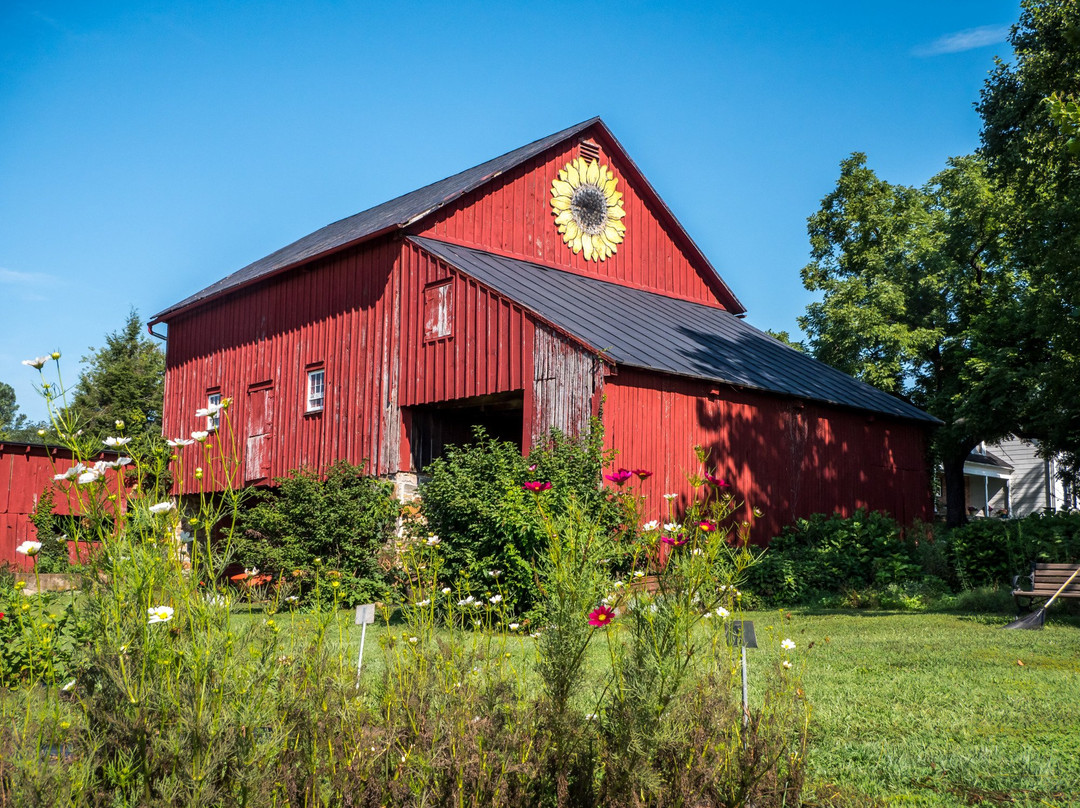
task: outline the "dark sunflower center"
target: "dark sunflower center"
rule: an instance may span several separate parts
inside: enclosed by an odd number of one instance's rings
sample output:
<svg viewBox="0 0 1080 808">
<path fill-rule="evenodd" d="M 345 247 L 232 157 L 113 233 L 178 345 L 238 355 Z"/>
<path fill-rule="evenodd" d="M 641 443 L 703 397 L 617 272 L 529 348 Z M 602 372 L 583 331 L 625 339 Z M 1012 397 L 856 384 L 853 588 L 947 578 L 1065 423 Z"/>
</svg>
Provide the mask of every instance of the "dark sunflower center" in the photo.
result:
<svg viewBox="0 0 1080 808">
<path fill-rule="evenodd" d="M 607 220 L 607 202 L 604 194 L 597 186 L 585 184 L 580 186 L 575 190 L 571 199 L 570 208 L 575 221 L 583 232 L 589 235 L 598 235 L 603 231 Z"/>
</svg>

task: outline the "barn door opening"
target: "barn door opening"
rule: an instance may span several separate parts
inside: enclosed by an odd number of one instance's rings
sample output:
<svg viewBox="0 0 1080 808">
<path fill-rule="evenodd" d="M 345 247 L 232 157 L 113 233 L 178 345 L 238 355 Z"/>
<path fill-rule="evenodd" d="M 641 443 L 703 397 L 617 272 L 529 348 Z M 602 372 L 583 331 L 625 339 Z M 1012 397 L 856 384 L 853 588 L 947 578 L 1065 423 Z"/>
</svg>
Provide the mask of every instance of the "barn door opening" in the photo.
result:
<svg viewBox="0 0 1080 808">
<path fill-rule="evenodd" d="M 245 459 L 245 478 L 248 483 L 266 482 L 270 474 L 271 444 L 273 429 L 274 393 L 272 382 L 264 382 L 249 387 L 247 398 L 247 433 Z"/>
<path fill-rule="evenodd" d="M 498 440 L 511 442 L 521 449 L 523 433 L 524 391 L 515 391 L 508 393 L 454 400 L 437 404 L 408 407 L 407 431 L 413 471 L 422 471 L 430 462 L 442 456 L 447 445 L 463 445 L 473 442 L 474 426 L 483 426 L 489 436 Z"/>
</svg>

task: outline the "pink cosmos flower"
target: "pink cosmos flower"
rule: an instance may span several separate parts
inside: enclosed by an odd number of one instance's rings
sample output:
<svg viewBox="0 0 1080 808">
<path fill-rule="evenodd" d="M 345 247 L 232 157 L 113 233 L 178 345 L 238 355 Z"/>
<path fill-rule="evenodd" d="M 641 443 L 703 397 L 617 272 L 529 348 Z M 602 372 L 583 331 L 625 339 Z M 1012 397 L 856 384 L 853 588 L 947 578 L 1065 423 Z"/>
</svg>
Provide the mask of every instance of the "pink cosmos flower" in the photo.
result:
<svg viewBox="0 0 1080 808">
<path fill-rule="evenodd" d="M 614 616 L 614 609 L 606 604 L 598 607 L 589 614 L 589 625 L 595 627 L 602 627 L 608 625 L 612 620 Z"/>
<path fill-rule="evenodd" d="M 725 487 L 729 487 L 729 483 L 717 475 L 706 472 L 704 476 L 707 481 L 716 488 Z"/>
<path fill-rule="evenodd" d="M 676 536 L 663 536 L 661 540 L 663 542 L 676 547 L 684 545 L 687 541 L 684 534 L 681 533 Z"/>
<path fill-rule="evenodd" d="M 550 490 L 552 487 L 552 482 L 531 481 L 533 482 L 527 482 L 522 485 L 522 489 L 536 493 L 542 491 Z"/>
<path fill-rule="evenodd" d="M 604 478 L 620 486 L 624 484 L 632 477 L 634 473 L 624 468 L 620 468 L 619 470 L 611 474 L 603 474 Z"/>
<path fill-rule="evenodd" d="M 704 532 L 710 532 L 716 529 L 716 525 L 708 520 L 703 520 L 698 523 L 698 528 Z"/>
<path fill-rule="evenodd" d="M 643 481 L 649 477 L 652 476 L 653 472 L 647 470 L 641 469 L 634 469 L 631 473 L 637 476 L 641 480 Z"/>
</svg>

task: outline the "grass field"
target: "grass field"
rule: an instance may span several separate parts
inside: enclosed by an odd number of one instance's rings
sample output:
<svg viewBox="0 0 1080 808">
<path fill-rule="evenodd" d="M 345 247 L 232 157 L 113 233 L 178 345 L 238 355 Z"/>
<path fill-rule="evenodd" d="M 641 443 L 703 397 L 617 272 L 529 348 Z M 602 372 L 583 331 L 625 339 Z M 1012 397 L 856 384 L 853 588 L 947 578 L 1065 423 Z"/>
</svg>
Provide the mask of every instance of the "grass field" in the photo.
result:
<svg viewBox="0 0 1080 808">
<path fill-rule="evenodd" d="M 788 636 L 798 644 L 791 657 L 800 666 L 806 695 L 812 706 L 809 789 L 805 795 L 809 805 L 900 805 L 929 806 L 1008 805 L 1061 806 L 1080 805 L 1080 618 L 1054 616 L 1042 631 L 1005 631 L 1003 617 L 863 611 L 819 612 L 792 610 L 745 614 L 755 621 L 760 648 L 749 652 L 751 702 L 765 672 L 780 654 L 779 641 Z M 364 662 L 367 675 L 378 676 L 382 661 L 377 639 L 387 628 L 369 626 Z M 520 670 L 529 671 L 532 649 L 528 640 L 509 642 Z M 343 614 L 343 630 L 355 656 L 360 630 Z"/>
</svg>

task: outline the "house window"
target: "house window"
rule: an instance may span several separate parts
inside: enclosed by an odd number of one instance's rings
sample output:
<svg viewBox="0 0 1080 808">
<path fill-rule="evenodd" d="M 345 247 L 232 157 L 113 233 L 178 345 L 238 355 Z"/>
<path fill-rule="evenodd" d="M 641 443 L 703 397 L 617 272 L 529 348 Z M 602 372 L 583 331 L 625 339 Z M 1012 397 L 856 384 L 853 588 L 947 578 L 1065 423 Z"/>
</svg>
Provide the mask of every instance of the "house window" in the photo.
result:
<svg viewBox="0 0 1080 808">
<path fill-rule="evenodd" d="M 452 336 L 453 302 L 453 289 L 451 281 L 444 281 L 424 288 L 424 335 L 426 341 L 442 339 Z"/>
<path fill-rule="evenodd" d="M 307 397 L 306 412 L 318 412 L 323 410 L 325 398 L 325 371 L 322 367 L 317 369 L 312 369 L 307 371 Z"/>
<path fill-rule="evenodd" d="M 220 423 L 220 410 L 222 397 L 220 392 L 209 392 L 207 395 L 207 408 L 208 412 L 206 422 L 206 430 L 211 432 L 218 430 Z"/>
</svg>

